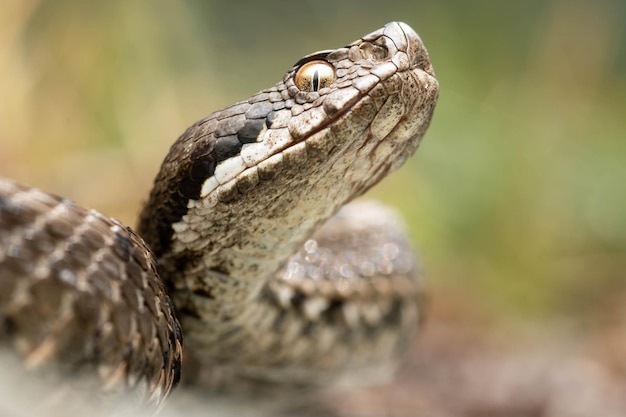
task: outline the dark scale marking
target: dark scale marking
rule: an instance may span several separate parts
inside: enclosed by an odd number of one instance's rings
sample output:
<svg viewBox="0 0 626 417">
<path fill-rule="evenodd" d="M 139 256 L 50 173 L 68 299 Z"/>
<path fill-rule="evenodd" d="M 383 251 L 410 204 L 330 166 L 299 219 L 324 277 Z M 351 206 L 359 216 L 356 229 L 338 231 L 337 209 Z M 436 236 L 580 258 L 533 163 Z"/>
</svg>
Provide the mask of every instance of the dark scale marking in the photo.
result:
<svg viewBox="0 0 626 417">
<path fill-rule="evenodd" d="M 36 213 L 31 209 L 25 206 L 22 208 L 14 204 L 8 198 L 0 197 L 0 226 L 2 226 L 3 230 L 10 231 L 23 224 L 27 224 L 33 220 L 36 216 Z"/>
<path fill-rule="evenodd" d="M 290 301 L 293 308 L 299 311 L 303 310 L 303 306 L 305 301 L 307 300 L 307 296 L 300 291 L 296 291 L 292 297 Z"/>
<path fill-rule="evenodd" d="M 127 306 L 128 306 L 134 311 L 139 311 L 139 300 L 137 296 L 137 289 L 133 281 L 127 280 L 122 282 L 121 286 L 120 293 L 122 297 L 125 301 Z"/>
<path fill-rule="evenodd" d="M 154 315 L 159 315 L 159 309 L 157 305 L 156 294 L 152 286 L 150 281 L 148 286 L 143 288 L 143 292 L 144 304 L 150 312 Z M 169 302 L 167 306 L 170 306 Z"/>
<path fill-rule="evenodd" d="M 202 183 L 209 177 L 213 176 L 216 166 L 215 160 L 211 157 L 207 157 L 200 160 L 195 161 L 190 171 L 190 178 L 195 181 Z"/>
<path fill-rule="evenodd" d="M 133 282 L 137 289 L 143 290 L 144 285 L 143 284 L 143 273 L 144 271 L 141 266 L 134 262 L 127 262 L 127 275 L 129 279 Z"/>
<path fill-rule="evenodd" d="M 386 313 L 384 320 L 388 326 L 392 326 L 395 324 L 404 322 L 402 315 L 403 316 L 402 302 L 395 302 L 391 304 L 391 310 Z M 395 298 L 394 301 L 399 299 Z"/>
<path fill-rule="evenodd" d="M 201 147 L 195 150 L 191 156 L 192 164 L 188 171 L 188 175 L 184 176 L 180 181 L 178 185 L 178 193 L 188 199 L 197 199 L 199 198 L 202 185 L 205 180 L 213 175 L 217 162 L 212 152 L 215 149 L 211 141 L 207 146 Z M 186 204 L 170 207 L 172 214 L 167 220 L 170 221 L 176 221 L 186 213 L 187 209 Z"/>
<path fill-rule="evenodd" d="M 3 335 L 12 336 L 18 333 L 18 327 L 14 318 L 5 316 L 0 322 L 0 335 Z"/>
<path fill-rule="evenodd" d="M 272 330 L 278 333 L 282 332 L 284 331 L 283 327 L 288 321 L 286 316 L 287 316 L 286 312 L 282 309 L 278 309 L 279 313 L 278 317 L 275 318 L 272 325 Z"/>
<path fill-rule="evenodd" d="M 120 232 L 116 232 L 114 236 L 115 243 L 113 246 L 113 251 L 122 261 L 126 261 L 130 259 L 132 251 L 133 246 L 132 242 L 129 241 L 128 237 L 124 234 Z"/>
<path fill-rule="evenodd" d="M 28 275 L 32 274 L 32 270 L 34 269 L 34 265 L 32 261 L 29 261 L 15 257 L 11 256 L 4 259 L 0 273 L 6 276 L 15 276 Z M 4 288 L 0 288 L 0 289 L 4 290 Z"/>
<path fill-rule="evenodd" d="M 217 140 L 215 146 L 213 150 L 213 158 L 218 162 L 220 162 L 238 154 L 240 152 L 242 145 L 237 136 L 231 135 L 232 136 L 221 137 Z"/>
<path fill-rule="evenodd" d="M 196 199 L 199 197 L 202 183 L 189 178 L 180 181 L 178 188 L 178 193 L 187 199 Z M 181 205 L 172 214 L 172 216 L 165 217 L 165 221 L 171 221 L 179 218 L 188 211 L 186 207 Z"/>
<path fill-rule="evenodd" d="M 86 269 L 92 262 L 91 256 L 92 254 L 90 249 L 85 245 L 80 242 L 72 242 L 67 244 L 66 249 L 68 258 L 80 269 Z"/>
<path fill-rule="evenodd" d="M 260 132 L 263 129 L 264 121 L 263 119 L 254 119 L 247 121 L 243 128 L 238 132 L 237 137 L 239 141 L 243 144 L 248 143 L 252 143 L 256 142 Z"/>
<path fill-rule="evenodd" d="M 59 237 L 60 238 L 69 238 L 73 234 L 74 230 L 71 224 L 67 222 L 62 218 L 56 218 L 51 220 L 46 223 L 45 229 L 50 235 Z"/>
<path fill-rule="evenodd" d="M 209 299 L 215 299 L 215 297 L 211 291 L 210 292 L 210 288 L 194 288 L 192 291 L 193 294 L 196 295 Z"/>
<path fill-rule="evenodd" d="M 272 126 L 276 115 L 276 111 L 272 111 L 268 113 L 265 119 L 265 123 L 268 129 L 269 128 Z"/>
</svg>

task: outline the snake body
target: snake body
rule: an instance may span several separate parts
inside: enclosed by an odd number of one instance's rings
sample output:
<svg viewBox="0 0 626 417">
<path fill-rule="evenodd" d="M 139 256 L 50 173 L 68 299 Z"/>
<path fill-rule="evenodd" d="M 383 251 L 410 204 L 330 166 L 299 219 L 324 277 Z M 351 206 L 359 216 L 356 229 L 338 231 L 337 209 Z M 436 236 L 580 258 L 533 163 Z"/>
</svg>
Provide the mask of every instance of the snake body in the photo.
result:
<svg viewBox="0 0 626 417">
<path fill-rule="evenodd" d="M 161 167 L 140 218 L 137 233 L 96 211 L 87 211 L 66 200 L 0 178 L 0 339 L 15 347 L 29 369 L 55 364 L 67 372 L 95 368 L 106 388 L 121 383 L 126 389 L 138 387 L 157 402 L 167 395 L 180 378 L 183 333 L 185 338 L 185 363 L 194 363 L 193 368 L 237 377 L 309 386 L 375 378 L 393 368 L 414 332 L 418 318 L 416 267 L 400 221 L 389 210 L 374 204 L 345 204 L 365 192 L 414 153 L 430 122 L 439 90 L 427 52 L 417 34 L 406 24 L 394 22 L 340 49 L 315 53 L 300 59 L 276 85 L 194 123 L 172 146 Z M 182 374 L 193 373 L 186 364 Z"/>
</svg>

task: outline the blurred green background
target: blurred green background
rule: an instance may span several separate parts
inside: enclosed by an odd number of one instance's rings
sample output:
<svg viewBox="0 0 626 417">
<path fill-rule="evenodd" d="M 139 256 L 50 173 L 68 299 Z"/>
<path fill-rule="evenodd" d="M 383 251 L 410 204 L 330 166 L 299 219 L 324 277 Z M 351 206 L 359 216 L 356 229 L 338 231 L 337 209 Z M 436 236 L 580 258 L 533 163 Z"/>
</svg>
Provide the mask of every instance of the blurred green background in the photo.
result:
<svg viewBox="0 0 626 417">
<path fill-rule="evenodd" d="M 422 258 L 435 313 L 458 307 L 484 312 L 485 320 L 505 323 L 536 322 L 564 318 L 578 322 L 607 320 L 626 292 L 626 2 L 622 0 L 436 1 L 273 1 L 242 3 L 230 1 L 162 0 L 87 2 L 75 0 L 3 0 L 0 11 L 0 174 L 68 197 L 132 224 L 157 169 L 171 142 L 191 123 L 213 111 L 274 84 L 297 59 L 310 52 L 342 46 L 392 20 L 406 21 L 423 37 L 442 88 L 432 126 L 415 157 L 370 194 L 397 207 L 407 219 Z"/>
</svg>

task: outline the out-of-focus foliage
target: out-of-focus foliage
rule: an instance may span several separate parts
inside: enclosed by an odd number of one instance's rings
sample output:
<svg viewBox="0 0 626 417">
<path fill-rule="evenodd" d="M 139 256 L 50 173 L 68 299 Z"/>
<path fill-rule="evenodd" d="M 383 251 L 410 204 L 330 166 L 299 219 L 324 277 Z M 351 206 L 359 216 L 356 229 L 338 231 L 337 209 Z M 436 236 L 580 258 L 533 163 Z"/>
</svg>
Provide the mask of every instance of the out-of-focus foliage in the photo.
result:
<svg viewBox="0 0 626 417">
<path fill-rule="evenodd" d="M 585 317 L 603 312 L 603 307 L 626 295 L 626 2 L 618 0 L 442 1 L 313 1 L 235 2 L 195 0 L 179 1 L 156 0 L 91 2 L 72 0 L 4 0 L 0 11 L 0 174 L 55 192 L 119 218 L 131 225 L 159 164 L 170 143 L 194 120 L 276 82 L 302 54 L 340 46 L 392 20 L 406 21 L 420 33 L 429 50 L 442 89 L 433 124 L 415 158 L 371 194 L 397 206 L 406 217 L 425 264 L 429 287 L 436 303 L 445 303 L 447 293 L 482 304 L 501 317 Z"/>
</svg>

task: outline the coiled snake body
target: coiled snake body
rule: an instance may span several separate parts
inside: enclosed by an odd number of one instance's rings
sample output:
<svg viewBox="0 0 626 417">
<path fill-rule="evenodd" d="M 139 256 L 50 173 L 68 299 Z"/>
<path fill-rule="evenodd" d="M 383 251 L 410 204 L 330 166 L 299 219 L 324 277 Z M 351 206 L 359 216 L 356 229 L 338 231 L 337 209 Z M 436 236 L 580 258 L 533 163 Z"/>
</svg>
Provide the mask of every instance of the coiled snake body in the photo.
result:
<svg viewBox="0 0 626 417">
<path fill-rule="evenodd" d="M 400 225 L 389 211 L 375 204 L 351 204 L 333 216 L 346 203 L 361 194 L 412 156 L 430 121 L 439 90 L 426 50 L 416 33 L 405 24 L 393 22 L 341 49 L 316 53 L 300 59 L 278 84 L 196 122 L 171 146 L 140 217 L 137 234 L 119 222 L 49 194 L 0 178 L 0 341 L 15 348 L 30 370 L 54 364 L 67 372 L 96 368 L 105 389 L 122 384 L 127 389 L 139 388 L 158 402 L 176 385 L 181 373 L 183 332 L 186 359 L 193 357 L 194 368 L 258 380 L 284 381 L 304 386 L 368 379 L 392 368 L 414 331 L 418 316 L 415 266 Z"/>
</svg>

